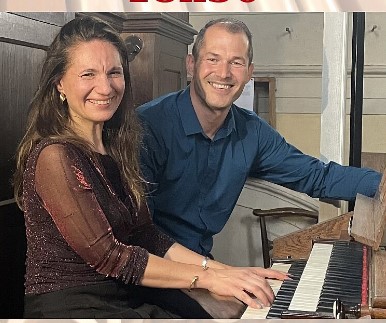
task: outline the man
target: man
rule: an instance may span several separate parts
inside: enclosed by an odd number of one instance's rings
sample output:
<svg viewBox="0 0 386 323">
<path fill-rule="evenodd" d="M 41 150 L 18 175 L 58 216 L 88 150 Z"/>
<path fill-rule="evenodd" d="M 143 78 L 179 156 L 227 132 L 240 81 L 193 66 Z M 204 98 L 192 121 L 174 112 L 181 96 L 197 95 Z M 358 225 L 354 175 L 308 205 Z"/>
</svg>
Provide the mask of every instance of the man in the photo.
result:
<svg viewBox="0 0 386 323">
<path fill-rule="evenodd" d="M 145 127 L 144 147 L 141 158 L 143 175 L 149 183 L 149 205 L 155 222 L 168 234 L 187 247 L 204 255 L 209 255 L 213 244 L 213 235 L 221 231 L 231 214 L 248 176 L 260 178 L 315 197 L 335 199 L 353 200 L 357 193 L 374 196 L 382 175 L 372 170 L 341 166 L 333 162 L 326 164 L 301 152 L 286 142 L 284 138 L 254 113 L 237 107 L 233 103 L 240 95 L 253 72 L 252 35 L 244 23 L 233 19 L 220 19 L 209 22 L 198 34 L 192 52 L 187 58 L 187 69 L 192 77 L 191 85 L 184 90 L 161 97 L 140 107 L 138 113 Z"/>
</svg>

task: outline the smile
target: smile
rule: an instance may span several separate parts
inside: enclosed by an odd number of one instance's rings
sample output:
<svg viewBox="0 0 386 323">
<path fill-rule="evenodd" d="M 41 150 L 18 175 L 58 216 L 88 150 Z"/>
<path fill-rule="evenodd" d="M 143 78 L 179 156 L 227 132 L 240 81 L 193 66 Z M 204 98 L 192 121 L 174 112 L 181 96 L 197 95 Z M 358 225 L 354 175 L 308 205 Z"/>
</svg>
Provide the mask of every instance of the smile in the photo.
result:
<svg viewBox="0 0 386 323">
<path fill-rule="evenodd" d="M 90 100 L 88 101 L 94 104 L 101 105 L 103 105 L 110 104 L 112 100 L 110 99 L 106 100 Z"/>
<path fill-rule="evenodd" d="M 214 87 L 214 88 L 219 89 L 229 89 L 233 86 L 232 85 L 222 84 L 210 82 L 208 83 Z"/>
</svg>

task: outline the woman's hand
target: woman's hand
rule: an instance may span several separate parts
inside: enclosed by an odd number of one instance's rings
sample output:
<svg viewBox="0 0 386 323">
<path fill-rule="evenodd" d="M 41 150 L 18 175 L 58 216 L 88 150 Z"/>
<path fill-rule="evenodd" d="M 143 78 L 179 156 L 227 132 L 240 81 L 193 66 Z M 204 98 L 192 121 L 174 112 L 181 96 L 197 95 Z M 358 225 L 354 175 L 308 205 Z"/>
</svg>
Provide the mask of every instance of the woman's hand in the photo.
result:
<svg viewBox="0 0 386 323">
<path fill-rule="evenodd" d="M 206 288 L 213 293 L 223 296 L 234 296 L 245 304 L 254 308 L 260 308 L 264 306 L 270 306 L 274 299 L 274 294 L 266 278 L 282 280 L 288 278 L 287 274 L 275 270 L 256 267 L 230 267 L 226 269 L 219 269 L 209 268 L 204 278 L 198 282 L 197 287 L 201 287 L 202 282 L 202 288 Z"/>
</svg>

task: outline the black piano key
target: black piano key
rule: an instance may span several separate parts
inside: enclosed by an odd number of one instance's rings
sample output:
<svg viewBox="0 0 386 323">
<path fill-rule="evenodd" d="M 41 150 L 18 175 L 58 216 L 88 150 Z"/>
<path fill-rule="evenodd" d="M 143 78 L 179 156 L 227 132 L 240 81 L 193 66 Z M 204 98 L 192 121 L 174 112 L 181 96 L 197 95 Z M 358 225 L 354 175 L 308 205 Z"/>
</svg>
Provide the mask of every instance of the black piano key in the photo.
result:
<svg viewBox="0 0 386 323">
<path fill-rule="evenodd" d="M 295 261 L 291 266 L 288 272 L 291 276 L 292 280 L 286 280 L 283 282 L 267 315 L 266 318 L 280 318 L 282 312 L 287 310 L 300 279 L 302 273 L 306 264 L 306 261 Z"/>
<path fill-rule="evenodd" d="M 333 304 L 338 297 L 344 304 L 351 305 L 355 305 L 361 302 L 362 278 L 362 264 L 363 250 L 362 245 L 356 242 L 337 241 L 334 244 L 326 273 L 325 274 L 325 279 L 320 296 L 316 313 L 332 313 Z M 284 281 L 275 298 L 275 300 L 270 309 L 266 318 L 280 318 L 283 311 L 286 312 L 291 302 L 307 261 L 295 261 L 291 266 L 288 273 L 292 275 L 292 280 L 288 280 Z"/>
<path fill-rule="evenodd" d="M 329 262 L 317 309 L 317 312 L 332 312 L 334 301 L 338 298 L 345 304 L 350 305 L 360 303 L 361 299 L 362 271 L 362 266 L 363 248 L 361 244 L 354 242 L 335 242 Z"/>
</svg>

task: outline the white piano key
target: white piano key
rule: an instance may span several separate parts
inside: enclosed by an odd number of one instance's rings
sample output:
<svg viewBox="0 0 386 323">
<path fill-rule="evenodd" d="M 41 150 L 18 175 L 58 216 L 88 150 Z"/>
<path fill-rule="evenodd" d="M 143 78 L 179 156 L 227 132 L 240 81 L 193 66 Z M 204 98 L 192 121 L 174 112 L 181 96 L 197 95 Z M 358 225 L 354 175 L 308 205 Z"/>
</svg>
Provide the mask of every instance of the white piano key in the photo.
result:
<svg viewBox="0 0 386 323">
<path fill-rule="evenodd" d="M 332 244 L 315 244 L 312 250 L 298 285 L 296 289 L 288 309 L 290 310 L 309 311 L 316 311 L 319 300 L 319 298 L 322 288 L 333 246 Z"/>
<path fill-rule="evenodd" d="M 247 308 L 241 317 L 241 319 L 265 319 L 270 309 L 270 307 L 265 307 L 261 309 L 255 309 L 249 306 Z M 291 264 L 285 263 L 274 263 L 271 268 L 280 271 L 287 273 L 289 269 L 291 266 Z M 273 279 L 267 279 L 275 295 L 276 295 L 280 288 L 282 283 L 282 281 Z"/>
</svg>

